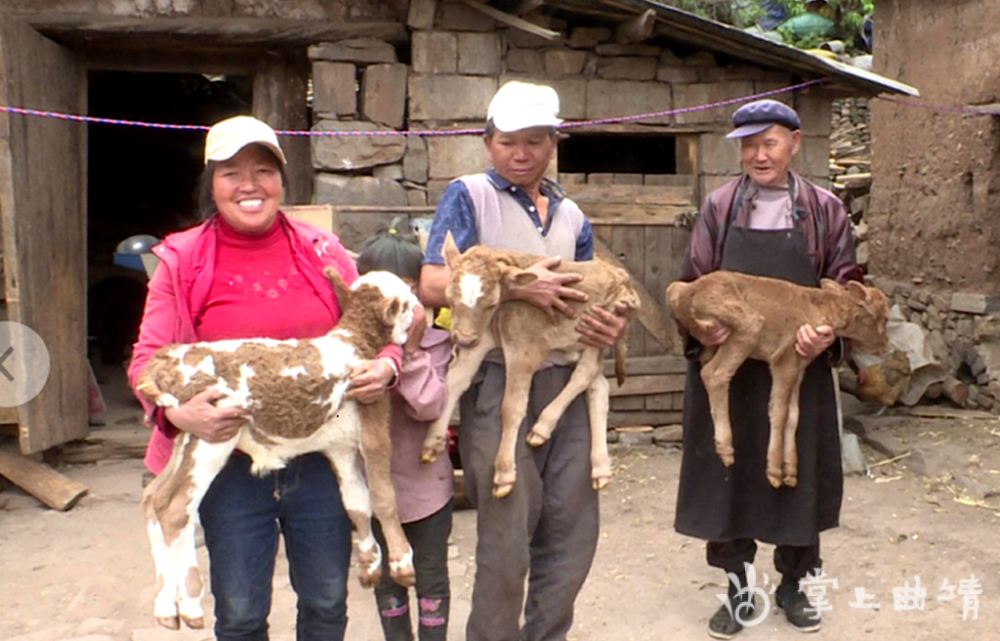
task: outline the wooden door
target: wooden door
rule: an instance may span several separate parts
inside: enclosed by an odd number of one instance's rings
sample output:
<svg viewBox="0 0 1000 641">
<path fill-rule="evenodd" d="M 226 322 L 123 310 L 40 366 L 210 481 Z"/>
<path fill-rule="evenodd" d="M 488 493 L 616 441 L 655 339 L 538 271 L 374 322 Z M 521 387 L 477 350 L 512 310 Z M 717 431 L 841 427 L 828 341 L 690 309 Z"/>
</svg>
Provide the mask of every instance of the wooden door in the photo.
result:
<svg viewBox="0 0 1000 641">
<path fill-rule="evenodd" d="M 45 341 L 51 364 L 46 384 L 35 398 L 17 408 L 20 446 L 24 454 L 36 452 L 88 435 L 86 337 L 86 212 L 85 163 L 86 130 L 82 124 L 53 119 L 0 113 L 0 230 L 2 234 L 6 319 L 27 325 Z M 0 12 L 0 105 L 75 113 L 85 112 L 85 72 L 71 53 L 10 16 Z M 36 365 L 28 361 L 21 366 L 30 368 Z"/>
</svg>

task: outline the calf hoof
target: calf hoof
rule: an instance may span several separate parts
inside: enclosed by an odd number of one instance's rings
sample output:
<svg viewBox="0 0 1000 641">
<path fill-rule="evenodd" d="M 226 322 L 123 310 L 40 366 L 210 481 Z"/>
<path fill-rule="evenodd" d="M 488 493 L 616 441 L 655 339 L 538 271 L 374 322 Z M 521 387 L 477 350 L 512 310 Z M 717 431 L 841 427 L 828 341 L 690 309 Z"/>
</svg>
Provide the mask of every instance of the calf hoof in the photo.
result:
<svg viewBox="0 0 1000 641">
<path fill-rule="evenodd" d="M 204 617 L 186 618 L 186 616 L 183 620 L 185 624 L 188 628 L 197 630 L 204 629 L 205 625 Z"/>
<path fill-rule="evenodd" d="M 533 447 L 539 447 L 548 442 L 549 438 L 550 437 L 532 429 L 528 434 L 526 439 L 528 444 Z"/>
<path fill-rule="evenodd" d="M 786 474 L 783 479 L 783 484 L 788 487 L 794 488 L 797 487 L 797 476 L 788 475 Z"/>
<path fill-rule="evenodd" d="M 610 477 L 594 477 L 592 480 L 592 485 L 594 490 L 599 491 L 605 489 L 609 485 L 610 481 Z"/>
<path fill-rule="evenodd" d="M 371 568 L 363 567 L 359 568 L 359 581 L 363 588 L 368 589 L 374 588 L 381 580 L 381 565 L 377 569 L 373 570 Z"/>
<path fill-rule="evenodd" d="M 732 446 L 723 446 L 716 442 L 716 451 L 725 466 L 730 467 L 735 464 L 735 452 Z"/>
<path fill-rule="evenodd" d="M 411 562 L 407 561 L 394 568 L 391 568 L 390 573 L 394 582 L 405 588 L 411 587 L 415 585 L 415 571 Z"/>
<path fill-rule="evenodd" d="M 510 494 L 513 488 L 513 484 L 495 484 L 492 493 L 495 498 L 500 499 L 505 497 Z"/>
<path fill-rule="evenodd" d="M 172 630 L 180 630 L 180 619 L 176 616 L 171 617 L 157 617 L 156 619 L 158 624 L 163 627 Z"/>
<path fill-rule="evenodd" d="M 592 465 L 592 485 L 595 490 L 599 491 L 604 489 L 609 485 L 612 475 L 610 464 L 602 464 L 600 465 Z"/>
<path fill-rule="evenodd" d="M 774 489 L 778 489 L 782 487 L 783 483 L 782 477 L 780 473 L 768 471 L 767 477 L 770 484 Z"/>
<path fill-rule="evenodd" d="M 429 464 L 434 462 L 445 453 L 445 440 L 440 438 L 427 438 L 422 446 L 421 457 L 422 463 Z"/>
</svg>

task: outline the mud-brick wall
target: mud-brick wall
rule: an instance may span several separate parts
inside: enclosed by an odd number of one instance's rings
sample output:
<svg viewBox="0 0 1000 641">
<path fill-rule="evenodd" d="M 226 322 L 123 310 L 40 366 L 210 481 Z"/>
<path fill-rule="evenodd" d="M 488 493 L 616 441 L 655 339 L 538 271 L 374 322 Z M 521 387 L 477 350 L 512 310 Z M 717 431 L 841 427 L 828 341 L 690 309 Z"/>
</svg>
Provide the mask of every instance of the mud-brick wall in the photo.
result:
<svg viewBox="0 0 1000 641">
<path fill-rule="evenodd" d="M 966 292 L 1000 295 L 1000 197 L 1000 120 L 988 117 L 967 117 L 914 108 L 876 99 L 871 107 L 874 150 L 872 195 L 867 219 L 871 237 L 870 266 L 872 273 L 933 293 Z M 959 106 L 1000 103 L 1000 34 L 995 27 L 1000 20 L 1000 4 L 993 2 L 939 2 L 935 0 L 882 0 L 877 4 L 874 70 L 917 87 L 926 103 Z"/>
<path fill-rule="evenodd" d="M 26 15 L 46 13 L 46 14 L 105 15 L 128 17 L 179 17 L 183 16 L 212 18 L 221 17 L 261 17 L 300 20 L 358 21 L 371 20 L 404 21 L 410 0 L 158 0 L 0 0 L 0 9 Z"/>
</svg>

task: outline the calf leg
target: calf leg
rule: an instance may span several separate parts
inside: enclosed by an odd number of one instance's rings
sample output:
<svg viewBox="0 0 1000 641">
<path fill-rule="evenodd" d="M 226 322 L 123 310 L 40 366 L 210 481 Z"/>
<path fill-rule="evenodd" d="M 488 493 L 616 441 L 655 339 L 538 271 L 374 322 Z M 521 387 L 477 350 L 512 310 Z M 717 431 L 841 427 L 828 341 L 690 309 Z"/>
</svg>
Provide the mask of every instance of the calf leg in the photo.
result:
<svg viewBox="0 0 1000 641">
<path fill-rule="evenodd" d="M 780 488 L 782 484 L 782 466 L 785 449 L 786 426 L 789 419 L 789 406 L 792 390 L 795 385 L 798 374 L 799 358 L 792 345 L 775 356 L 770 365 L 772 384 L 769 405 L 770 433 L 767 455 L 767 477 L 773 488 Z"/>
<path fill-rule="evenodd" d="M 377 584 L 381 578 L 382 557 L 380 548 L 373 535 L 371 519 L 372 511 L 368 486 L 362 473 L 357 449 L 348 445 L 341 445 L 324 450 L 324 454 L 330 461 L 338 478 L 344 508 L 357 533 L 358 539 L 358 565 L 359 579 L 363 587 L 370 588 Z"/>
<path fill-rule="evenodd" d="M 239 436 L 223 443 L 209 443 L 185 432 L 175 442 L 172 457 L 166 469 L 144 491 L 142 501 L 157 577 L 157 592 L 154 602 L 154 615 L 160 625 L 172 629 L 179 629 L 181 619 L 190 629 L 204 628 L 204 613 L 201 602 L 205 590 L 197 558 L 195 536 L 199 506 L 214 479 L 222 469 L 238 442 Z"/>
<path fill-rule="evenodd" d="M 534 447 L 539 447 L 548 441 L 559 420 L 571 402 L 581 393 L 587 390 L 595 376 L 602 374 L 602 349 L 588 346 L 583 352 L 567 384 L 542 412 L 527 436 L 527 442 Z"/>
<path fill-rule="evenodd" d="M 803 361 L 798 369 L 797 376 L 792 388 L 789 399 L 789 409 L 787 421 L 784 430 L 784 450 L 782 470 L 782 480 L 784 485 L 791 487 L 797 487 L 797 431 L 800 414 L 800 396 L 801 386 L 805 373 L 805 365 Z"/>
<path fill-rule="evenodd" d="M 505 390 L 501 410 L 502 427 L 500 444 L 495 462 L 493 495 L 497 498 L 503 498 L 512 491 L 516 478 L 516 452 L 518 432 L 526 414 L 529 394 L 534 374 L 547 356 L 547 350 L 525 350 L 507 349 L 505 344 L 504 356 L 506 365 L 505 380 Z"/>
<path fill-rule="evenodd" d="M 448 395 L 445 407 L 440 417 L 429 426 L 422 448 L 421 459 L 423 463 L 431 463 L 444 453 L 447 443 L 447 429 L 451 416 L 461 397 L 470 386 L 486 354 L 497 346 L 492 333 L 487 333 L 476 347 L 460 350 L 449 366 L 446 379 Z"/>
<path fill-rule="evenodd" d="M 415 584 L 415 571 L 413 563 L 413 552 L 400 523 L 390 468 L 392 449 L 389 428 L 389 399 L 386 397 L 374 405 L 357 405 L 361 423 L 361 449 L 365 460 L 366 472 L 371 490 L 372 507 L 385 536 L 390 574 L 395 582 L 405 588 Z"/>
<path fill-rule="evenodd" d="M 732 442 L 732 430 L 730 421 L 729 400 L 730 383 L 741 365 L 749 356 L 757 337 L 740 334 L 740 336 L 731 336 L 727 342 L 717 348 L 709 361 L 704 363 L 701 370 L 701 376 L 708 396 L 714 427 L 714 439 L 717 452 L 725 466 L 732 466 L 735 462 L 735 453 Z"/>
<path fill-rule="evenodd" d="M 592 482 L 595 490 L 604 489 L 610 482 L 612 473 L 607 444 L 607 420 L 609 405 L 609 384 L 600 368 L 586 391 L 591 431 L 591 448 Z"/>
</svg>

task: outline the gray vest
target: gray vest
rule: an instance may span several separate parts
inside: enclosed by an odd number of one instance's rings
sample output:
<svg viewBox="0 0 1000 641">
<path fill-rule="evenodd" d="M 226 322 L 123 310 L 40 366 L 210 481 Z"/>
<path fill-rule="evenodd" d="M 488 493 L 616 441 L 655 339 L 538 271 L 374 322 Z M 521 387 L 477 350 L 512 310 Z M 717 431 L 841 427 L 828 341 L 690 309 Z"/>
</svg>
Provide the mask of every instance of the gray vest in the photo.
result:
<svg viewBox="0 0 1000 641">
<path fill-rule="evenodd" d="M 459 178 L 468 189 L 473 205 L 479 243 L 493 248 L 545 256 L 558 256 L 567 261 L 575 261 L 576 243 L 583 228 L 585 217 L 579 207 L 571 200 L 566 197 L 552 215 L 548 236 L 542 234 L 542 229 L 536 226 L 529 215 L 508 191 L 497 189 L 485 174 L 476 174 Z"/>
<path fill-rule="evenodd" d="M 541 228 L 535 226 L 530 216 L 508 191 L 497 189 L 486 174 L 476 174 L 458 178 L 465 184 L 472 200 L 479 244 L 498 249 L 522 252 L 543 256 L 559 256 L 565 261 L 575 261 L 577 240 L 583 229 L 585 218 L 581 210 L 572 200 L 564 198 L 555 212 L 550 212 L 551 222 L 548 235 L 543 235 Z M 544 369 L 554 365 L 566 365 L 567 361 L 561 354 L 553 351 L 539 369 Z M 500 364 L 504 363 L 502 351 L 498 349 L 490 352 L 486 357 L 486 361 Z"/>
</svg>

